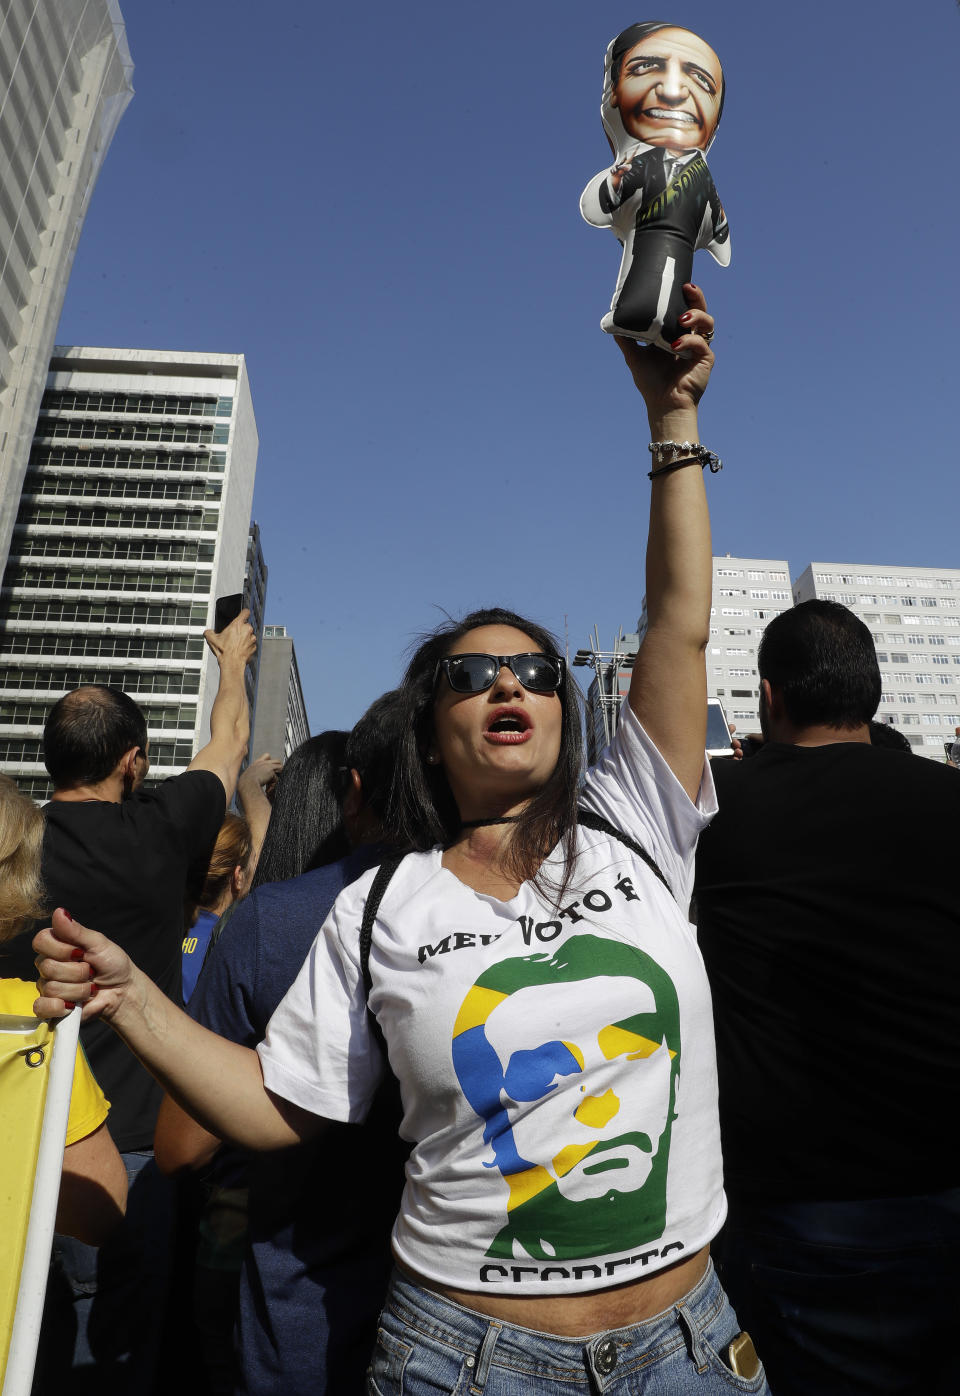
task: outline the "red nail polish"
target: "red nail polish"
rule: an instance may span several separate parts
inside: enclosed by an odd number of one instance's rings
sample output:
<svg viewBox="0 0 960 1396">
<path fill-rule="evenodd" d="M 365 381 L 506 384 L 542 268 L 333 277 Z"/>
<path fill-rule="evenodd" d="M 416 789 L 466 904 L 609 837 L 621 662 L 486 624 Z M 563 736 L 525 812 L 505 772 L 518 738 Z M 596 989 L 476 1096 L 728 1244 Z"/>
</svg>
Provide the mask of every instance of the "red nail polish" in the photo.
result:
<svg viewBox="0 0 960 1396">
<path fill-rule="evenodd" d="M 65 908 L 60 908 L 61 912 L 71 923 L 74 919 L 69 911 Z"/>
<path fill-rule="evenodd" d="M 675 350 L 682 346 L 682 336 L 671 343 L 671 348 Z"/>
<path fill-rule="evenodd" d="M 73 1010 L 77 1005 L 72 1001 L 64 1000 L 64 1005 L 67 1010 Z"/>
<path fill-rule="evenodd" d="M 71 959 L 75 961 L 82 961 L 84 958 L 84 952 L 80 947 L 75 947 L 71 952 Z"/>
<path fill-rule="evenodd" d="M 99 986 L 95 983 L 90 985 L 89 996 L 91 998 L 96 996 L 99 991 Z"/>
<path fill-rule="evenodd" d="M 678 317 L 679 323 L 686 323 L 690 321 L 691 317 L 691 312 L 686 312 Z"/>
</svg>

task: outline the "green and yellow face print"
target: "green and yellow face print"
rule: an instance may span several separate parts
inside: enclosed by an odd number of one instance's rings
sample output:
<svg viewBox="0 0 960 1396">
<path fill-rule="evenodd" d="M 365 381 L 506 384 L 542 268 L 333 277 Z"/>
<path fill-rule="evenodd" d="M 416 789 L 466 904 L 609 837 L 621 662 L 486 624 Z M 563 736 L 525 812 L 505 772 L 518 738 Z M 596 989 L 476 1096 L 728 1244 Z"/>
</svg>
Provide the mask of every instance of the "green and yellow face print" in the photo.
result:
<svg viewBox="0 0 960 1396">
<path fill-rule="evenodd" d="M 588 934 L 574 935 L 554 951 L 508 959 L 485 971 L 467 993 L 455 1022 L 452 1061 L 465 1097 L 484 1122 L 483 1138 L 507 1187 L 504 1223 L 487 1251 L 488 1256 L 565 1260 L 620 1252 L 661 1238 L 666 1224 L 666 1181 L 681 1051 L 677 994 L 671 979 L 648 955 L 633 946 Z"/>
</svg>

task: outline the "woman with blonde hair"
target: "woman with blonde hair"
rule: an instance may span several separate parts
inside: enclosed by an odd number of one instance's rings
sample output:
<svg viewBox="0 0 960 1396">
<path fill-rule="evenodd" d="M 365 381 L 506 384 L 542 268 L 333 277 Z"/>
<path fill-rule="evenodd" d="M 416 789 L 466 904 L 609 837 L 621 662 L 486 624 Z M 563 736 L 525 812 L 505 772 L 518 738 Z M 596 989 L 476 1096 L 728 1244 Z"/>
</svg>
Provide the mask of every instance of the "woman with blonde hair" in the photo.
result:
<svg viewBox="0 0 960 1396">
<path fill-rule="evenodd" d="M 105 1125 L 109 1106 L 87 1063 L 82 1048 L 78 1048 L 68 1121 L 60 1195 L 56 1224 L 57 1230 L 96 1246 L 102 1243 L 124 1214 L 127 1189 L 126 1170 Z M 8 776 L 0 775 L 0 943 L 10 940 L 43 915 L 40 861 L 44 825 L 42 813 Z M 32 1016 L 37 985 L 20 979 L 0 977 L 0 1015 Z"/>
</svg>

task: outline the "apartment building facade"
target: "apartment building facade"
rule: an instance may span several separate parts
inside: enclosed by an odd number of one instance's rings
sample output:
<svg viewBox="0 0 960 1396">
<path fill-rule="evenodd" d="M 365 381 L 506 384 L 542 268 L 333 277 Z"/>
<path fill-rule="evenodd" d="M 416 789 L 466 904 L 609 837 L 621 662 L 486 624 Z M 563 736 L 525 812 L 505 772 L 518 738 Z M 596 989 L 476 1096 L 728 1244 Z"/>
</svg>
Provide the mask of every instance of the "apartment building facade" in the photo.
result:
<svg viewBox="0 0 960 1396">
<path fill-rule="evenodd" d="M 955 727 L 960 725 L 960 570 L 835 562 L 812 562 L 795 582 L 793 595 L 798 603 L 815 597 L 839 602 L 849 607 L 869 628 L 876 647 L 882 682 L 881 701 L 877 716 L 901 729 L 918 755 L 943 761 L 944 743 L 953 740 Z"/>
<path fill-rule="evenodd" d="M 707 667 L 708 694 L 720 699 L 728 721 L 742 734 L 759 730 L 757 653 L 764 630 L 769 621 L 793 604 L 789 565 L 785 559 L 740 558 L 727 555 L 713 558 L 713 582 Z"/>
<path fill-rule="evenodd" d="M 57 346 L 51 360 L 0 592 L 0 767 L 38 800 L 50 790 L 41 756 L 42 726 L 47 710 L 61 694 L 86 682 L 122 687 L 145 709 L 154 777 L 180 773 L 208 738 L 210 712 L 217 687 L 217 666 L 201 635 L 213 621 L 216 596 L 245 592 L 262 624 L 266 579 L 258 533 L 251 533 L 250 515 L 259 442 L 243 356 Z"/>
<path fill-rule="evenodd" d="M 0 570 L 5 564 L 45 378 L 74 255 L 95 182 L 122 115 L 133 94 L 132 63 L 117 0 L 5 0 L 0 9 Z"/>
</svg>

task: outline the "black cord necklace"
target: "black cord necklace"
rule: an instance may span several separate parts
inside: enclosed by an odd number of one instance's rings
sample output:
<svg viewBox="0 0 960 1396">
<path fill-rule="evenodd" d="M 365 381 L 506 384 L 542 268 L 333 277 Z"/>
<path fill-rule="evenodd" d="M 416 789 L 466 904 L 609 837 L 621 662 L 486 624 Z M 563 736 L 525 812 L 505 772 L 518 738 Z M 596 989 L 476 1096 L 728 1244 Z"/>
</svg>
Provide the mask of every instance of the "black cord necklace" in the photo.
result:
<svg viewBox="0 0 960 1396">
<path fill-rule="evenodd" d="M 519 821 L 520 816 L 505 816 L 495 818 L 481 819 L 461 822 L 461 829 L 465 830 L 487 826 L 508 824 L 515 823 Z"/>
</svg>

